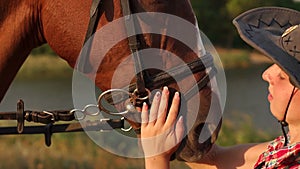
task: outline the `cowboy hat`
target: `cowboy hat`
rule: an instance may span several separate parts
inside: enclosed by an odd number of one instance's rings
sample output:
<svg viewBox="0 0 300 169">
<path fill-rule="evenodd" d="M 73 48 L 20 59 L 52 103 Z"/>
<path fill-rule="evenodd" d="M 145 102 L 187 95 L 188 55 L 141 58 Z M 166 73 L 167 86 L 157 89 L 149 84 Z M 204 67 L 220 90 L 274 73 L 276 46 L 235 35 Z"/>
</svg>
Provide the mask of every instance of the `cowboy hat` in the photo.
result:
<svg viewBox="0 0 300 169">
<path fill-rule="evenodd" d="M 300 12 L 290 9 L 279 7 L 262 7 L 247 11 L 234 19 L 233 22 L 237 29 L 242 39 L 247 43 L 253 47 L 266 55 L 274 61 L 278 65 L 289 75 L 291 83 L 300 89 L 300 20 Z"/>
</svg>

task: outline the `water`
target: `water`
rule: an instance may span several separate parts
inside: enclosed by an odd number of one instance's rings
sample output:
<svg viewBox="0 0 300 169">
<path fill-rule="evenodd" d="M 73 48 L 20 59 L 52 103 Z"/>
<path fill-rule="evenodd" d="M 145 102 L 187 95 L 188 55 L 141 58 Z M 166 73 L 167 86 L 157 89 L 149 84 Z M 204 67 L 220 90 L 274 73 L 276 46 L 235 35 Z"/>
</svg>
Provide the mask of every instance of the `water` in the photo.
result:
<svg viewBox="0 0 300 169">
<path fill-rule="evenodd" d="M 267 66 L 255 66 L 250 68 L 238 69 L 234 69 L 226 71 L 227 89 L 227 98 L 224 113 L 224 119 L 234 122 L 238 122 L 243 115 L 247 115 L 253 118 L 252 124 L 256 129 L 275 134 L 279 133 L 280 129 L 279 125 L 275 119 L 271 114 L 269 110 L 269 105 L 267 99 L 267 83 L 260 78 L 263 71 Z M 72 95 L 72 77 L 54 79 L 52 78 L 45 78 L 41 77 L 34 80 L 17 80 L 13 82 L 0 106 L 0 111 L 16 111 L 16 104 L 18 99 L 22 99 L 25 103 L 25 109 L 48 110 L 69 109 L 73 108 Z"/>
<path fill-rule="evenodd" d="M 40 77 L 39 79 L 23 80 L 18 80 L 14 81 L 7 92 L 5 97 L 3 101 L 1 102 L 0 107 L 0 111 L 9 111 L 16 110 L 16 104 L 19 99 L 23 100 L 25 104 L 25 109 L 47 110 L 52 109 L 69 109 L 73 107 L 72 98 L 72 77 L 55 79 L 49 78 L 44 78 Z"/>
<path fill-rule="evenodd" d="M 224 119 L 235 121 L 241 119 L 238 117 L 245 115 L 251 116 L 252 122 L 256 129 L 260 130 L 276 135 L 280 134 L 281 129 L 277 121 L 272 115 L 269 108 L 269 104 L 267 99 L 268 91 L 268 86 L 267 82 L 263 81 L 261 76 L 263 72 L 269 65 L 261 65 L 259 66 L 253 66 L 248 68 L 240 69 L 235 69 L 226 71 L 227 89 L 227 98 L 224 113 Z"/>
</svg>

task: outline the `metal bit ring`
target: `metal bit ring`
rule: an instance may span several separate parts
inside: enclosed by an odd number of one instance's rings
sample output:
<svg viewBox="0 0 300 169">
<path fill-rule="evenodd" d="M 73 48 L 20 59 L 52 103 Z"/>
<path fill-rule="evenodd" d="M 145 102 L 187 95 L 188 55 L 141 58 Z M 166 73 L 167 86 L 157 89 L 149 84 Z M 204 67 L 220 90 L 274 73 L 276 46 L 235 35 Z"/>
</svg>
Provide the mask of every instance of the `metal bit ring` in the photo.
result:
<svg viewBox="0 0 300 169">
<path fill-rule="evenodd" d="M 98 106 L 101 111 L 103 111 L 108 114 L 112 115 L 116 115 L 123 116 L 123 115 L 128 113 L 128 110 L 120 112 L 112 112 L 112 111 L 107 109 L 102 103 L 102 99 L 106 97 L 105 96 L 113 92 L 119 92 L 124 94 L 128 96 L 128 98 L 131 98 L 131 93 L 125 90 L 121 89 L 109 89 L 102 93 L 101 94 L 98 99 Z M 112 101 L 114 101 L 113 99 L 113 95 L 112 97 Z M 122 99 L 119 101 L 123 101 L 126 99 L 122 100 Z"/>
</svg>

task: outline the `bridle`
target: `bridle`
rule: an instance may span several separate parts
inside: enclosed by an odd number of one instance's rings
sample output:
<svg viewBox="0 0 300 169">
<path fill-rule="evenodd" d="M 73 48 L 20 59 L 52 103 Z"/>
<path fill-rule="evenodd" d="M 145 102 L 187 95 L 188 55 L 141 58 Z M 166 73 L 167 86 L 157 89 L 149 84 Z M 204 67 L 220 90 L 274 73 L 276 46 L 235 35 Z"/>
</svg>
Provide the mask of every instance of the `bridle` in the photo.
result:
<svg viewBox="0 0 300 169">
<path fill-rule="evenodd" d="M 0 120 L 17 120 L 17 127 L 0 127 L 0 135 L 17 134 L 39 134 L 41 133 L 45 135 L 45 142 L 47 146 L 51 146 L 51 137 L 53 133 L 67 132 L 90 131 L 109 130 L 117 128 L 127 131 L 129 129 L 124 129 L 124 118 L 129 114 L 133 114 L 139 118 L 140 113 L 134 108 L 141 106 L 143 102 L 149 102 L 150 96 L 150 91 L 172 83 L 177 82 L 173 79 L 181 80 L 190 75 L 190 72 L 195 73 L 207 70 L 205 76 L 201 79 L 190 89 L 182 96 L 187 100 L 190 99 L 207 85 L 212 77 L 216 74 L 216 69 L 214 65 L 212 57 L 209 53 L 185 65 L 176 66 L 168 70 L 150 76 L 143 69 L 143 65 L 139 54 L 140 44 L 137 36 L 129 36 L 128 39 L 130 51 L 134 59 L 134 63 L 136 76 L 136 82 L 122 89 L 112 89 L 102 92 L 98 99 L 98 105 L 88 104 L 82 109 L 77 109 L 57 111 L 36 111 L 24 110 L 24 103 L 21 99 L 17 104 L 17 112 L 0 112 Z M 95 32 L 97 27 L 97 24 L 101 14 L 100 12 L 101 0 L 93 0 L 90 11 L 90 18 L 88 27 L 85 38 L 84 44 L 90 39 Z M 125 26 L 127 33 L 130 31 L 135 31 L 134 21 L 131 15 L 129 0 L 120 0 L 121 2 L 123 14 L 125 17 Z M 61 121 L 83 120 L 87 116 L 95 116 L 99 115 L 101 111 L 111 115 L 123 116 L 119 119 L 101 119 L 97 121 L 89 121 L 66 124 L 53 124 L 54 122 Z M 125 111 L 118 112 L 113 112 L 102 105 L 102 101 L 105 100 L 109 103 L 116 104 L 124 101 L 129 98 L 130 98 Z M 79 63 L 77 69 L 81 72 L 88 72 L 85 57 L 80 57 Z M 45 126 L 24 126 L 24 120 L 31 122 L 46 124 Z M 88 48 L 83 48 L 81 55 L 89 56 L 91 48 L 89 45 Z M 116 102 L 116 97 L 119 98 Z M 98 109 L 95 111 L 91 109 Z"/>
<path fill-rule="evenodd" d="M 136 111 L 134 107 L 141 107 L 142 103 L 145 102 L 149 103 L 150 91 L 175 82 L 174 78 L 175 79 L 180 80 L 190 75 L 190 72 L 195 73 L 202 71 L 208 70 L 205 76 L 196 83 L 190 90 L 186 92 L 183 96 L 187 100 L 188 100 L 205 87 L 209 83 L 210 79 L 214 76 L 216 72 L 216 68 L 214 66 L 212 56 L 208 53 L 200 58 L 198 58 L 191 62 L 184 65 L 177 66 L 172 68 L 166 72 L 164 71 L 153 76 L 148 75 L 146 71 L 143 70 L 143 64 L 141 58 L 139 54 L 139 49 L 141 48 L 139 40 L 136 34 L 135 21 L 131 11 L 130 6 L 129 0 L 120 0 L 123 14 L 125 18 L 124 22 L 126 31 L 128 35 L 132 34 L 135 36 L 128 36 L 129 49 L 134 60 L 135 71 L 136 75 L 136 83 L 129 86 L 129 91 L 122 89 L 112 89 L 105 91 L 99 96 L 98 101 L 98 105 L 100 110 L 112 115 L 118 115 L 123 116 L 129 113 L 136 113 L 137 119 L 140 115 L 140 113 Z M 111 112 L 111 110 L 107 110 L 101 103 L 104 98 L 110 102 L 113 100 L 111 96 L 112 92 L 119 92 L 129 96 L 130 102 L 125 106 L 127 110 L 119 112 Z M 93 0 L 97 1 L 92 4 L 101 4 L 100 0 Z M 83 67 L 86 63 L 86 60 L 79 60 L 83 62 Z M 91 20 L 89 25 L 97 25 L 90 23 L 95 20 Z M 89 38 L 88 35 L 92 35 L 87 33 L 86 40 Z M 120 102 L 125 100 L 119 100 L 116 102 Z M 89 28 L 94 30 L 96 28 Z M 93 16 L 99 16 L 97 14 Z"/>
<path fill-rule="evenodd" d="M 172 68 L 166 72 L 162 72 L 152 76 L 148 75 L 146 71 L 143 71 L 143 64 L 139 55 L 140 43 L 137 35 L 133 36 L 128 36 L 129 47 L 131 52 L 134 62 L 136 77 L 136 83 L 126 87 L 129 91 L 121 89 L 111 89 L 104 92 L 99 96 L 99 100 L 105 98 L 111 101 L 111 97 L 107 94 L 116 91 L 123 92 L 126 94 L 131 96 L 135 103 L 134 106 L 139 105 L 147 99 L 149 99 L 150 90 L 170 84 L 175 82 L 174 78 L 180 80 L 188 76 L 190 72 L 196 73 L 210 69 L 206 75 L 201 79 L 187 92 L 184 95 L 188 101 L 193 95 L 194 95 L 206 86 L 210 80 L 215 74 L 216 70 L 214 66 L 212 56 L 208 53 L 200 58 L 198 58 L 191 62 L 184 65 L 177 66 Z M 132 13 L 130 7 L 129 0 L 120 0 L 123 14 L 125 18 L 125 25 L 126 31 L 129 35 L 131 33 L 135 34 L 136 31 L 134 17 L 131 17 Z M 97 21 L 96 18 L 99 18 L 99 11 L 96 6 L 100 7 L 101 3 L 101 0 L 94 0 L 92 4 L 91 11 L 91 18 L 89 24 L 88 30 L 86 36 L 85 41 L 92 37 L 93 32 L 95 32 L 96 24 Z M 88 63 L 86 58 L 81 56 L 78 68 L 80 72 L 85 72 L 85 67 Z M 84 55 L 89 54 L 88 49 Z M 200 89 L 196 91 L 197 88 Z M 110 111 L 105 111 L 108 113 Z"/>
</svg>

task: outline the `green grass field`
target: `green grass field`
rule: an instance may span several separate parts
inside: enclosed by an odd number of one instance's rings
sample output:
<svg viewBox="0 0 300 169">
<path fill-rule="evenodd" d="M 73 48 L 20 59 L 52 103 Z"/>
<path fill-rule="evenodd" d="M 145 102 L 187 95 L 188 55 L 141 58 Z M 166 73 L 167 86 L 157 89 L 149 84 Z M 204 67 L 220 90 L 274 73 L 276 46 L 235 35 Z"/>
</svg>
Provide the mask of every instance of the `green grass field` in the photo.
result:
<svg viewBox="0 0 300 169">
<path fill-rule="evenodd" d="M 19 71 L 17 75 L 18 80 L 19 79 L 29 79 L 39 77 L 48 78 L 63 77 L 72 76 L 72 69 L 67 63 L 67 62 L 56 56 L 50 55 L 29 55 L 25 62 Z"/>
</svg>

